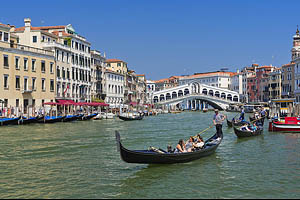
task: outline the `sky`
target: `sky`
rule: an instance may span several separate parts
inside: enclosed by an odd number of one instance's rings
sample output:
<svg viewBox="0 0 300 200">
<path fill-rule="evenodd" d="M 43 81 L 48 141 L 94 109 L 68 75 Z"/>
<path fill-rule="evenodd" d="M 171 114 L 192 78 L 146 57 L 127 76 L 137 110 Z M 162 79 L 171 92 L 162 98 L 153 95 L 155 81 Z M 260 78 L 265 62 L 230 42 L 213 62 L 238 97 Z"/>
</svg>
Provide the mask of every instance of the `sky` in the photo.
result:
<svg viewBox="0 0 300 200">
<path fill-rule="evenodd" d="M 137 74 L 145 74 L 147 79 L 156 80 L 169 77 L 173 75 L 184 75 L 219 70 L 226 67 L 232 72 L 255 63 L 262 65 L 271 65 L 279 67 L 290 62 L 291 58 L 292 39 L 300 22 L 300 0 L 291 0 L 287 1 L 275 0 L 170 0 L 61 0 L 41 1 L 33 0 L 23 1 L 19 0 L 15 2 L 5 1 L 1 2 L 1 9 L 0 22 L 18 27 L 24 26 L 24 18 L 31 18 L 33 26 L 50 26 L 71 24 L 78 33 L 83 36 L 92 44 L 92 48 L 105 53 L 107 58 L 116 58 L 127 62 L 129 69 L 135 70 Z"/>
</svg>

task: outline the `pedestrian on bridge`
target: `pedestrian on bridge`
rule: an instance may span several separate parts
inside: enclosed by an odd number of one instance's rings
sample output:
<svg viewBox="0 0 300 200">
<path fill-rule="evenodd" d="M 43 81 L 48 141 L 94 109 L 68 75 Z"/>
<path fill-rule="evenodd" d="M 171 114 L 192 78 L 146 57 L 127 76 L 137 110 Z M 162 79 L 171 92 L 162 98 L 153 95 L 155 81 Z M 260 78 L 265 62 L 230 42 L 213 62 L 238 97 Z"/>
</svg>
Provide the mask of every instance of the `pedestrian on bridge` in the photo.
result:
<svg viewBox="0 0 300 200">
<path fill-rule="evenodd" d="M 214 125 L 216 126 L 217 136 L 220 137 L 221 137 L 223 133 L 222 131 L 222 127 L 223 123 L 226 118 L 223 114 L 219 113 L 219 110 L 217 109 L 215 109 L 215 114 L 213 120 Z"/>
</svg>

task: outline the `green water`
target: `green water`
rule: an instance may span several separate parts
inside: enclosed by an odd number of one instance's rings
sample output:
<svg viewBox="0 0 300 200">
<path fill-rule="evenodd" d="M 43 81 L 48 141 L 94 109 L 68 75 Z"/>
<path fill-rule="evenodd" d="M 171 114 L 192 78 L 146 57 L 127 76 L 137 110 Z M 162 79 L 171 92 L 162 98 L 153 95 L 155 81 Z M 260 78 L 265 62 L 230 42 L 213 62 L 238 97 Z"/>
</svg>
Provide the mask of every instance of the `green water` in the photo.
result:
<svg viewBox="0 0 300 200">
<path fill-rule="evenodd" d="M 25 126 L 0 127 L 0 198 L 300 198 L 300 134 L 276 133 L 269 133 L 266 125 L 264 134 L 253 138 L 237 139 L 232 130 L 227 128 L 225 123 L 223 128 L 224 139 L 214 155 L 186 164 L 162 165 L 140 165 L 124 163 L 117 152 L 114 131 L 119 130 L 124 146 L 130 149 L 145 149 L 151 146 L 166 148 L 167 144 L 175 145 L 180 138 L 187 139 L 190 135 L 194 135 L 209 126 L 212 122 L 213 113 L 185 112 L 187 113 L 161 115 L 153 117 L 148 117 L 141 121 L 125 122 L 118 120 L 110 120 L 82 122 L 49 124 L 45 125 L 40 124 Z M 213 129 L 203 134 L 203 138 L 208 138 L 215 133 Z M 229 113 L 230 118 L 236 113 Z"/>
</svg>

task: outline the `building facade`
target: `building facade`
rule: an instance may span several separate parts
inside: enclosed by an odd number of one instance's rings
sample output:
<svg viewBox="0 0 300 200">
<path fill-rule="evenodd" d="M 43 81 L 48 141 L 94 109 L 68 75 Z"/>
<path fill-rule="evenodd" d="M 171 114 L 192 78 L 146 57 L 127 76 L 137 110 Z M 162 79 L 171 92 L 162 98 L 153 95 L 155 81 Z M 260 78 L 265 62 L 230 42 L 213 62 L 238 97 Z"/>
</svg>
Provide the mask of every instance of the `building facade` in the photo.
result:
<svg viewBox="0 0 300 200">
<path fill-rule="evenodd" d="M 282 74 L 281 69 L 277 69 L 270 73 L 269 74 L 269 98 L 270 100 L 275 99 L 281 99 L 282 79 Z"/>
<path fill-rule="evenodd" d="M 295 63 L 294 67 L 294 71 L 295 87 L 294 94 L 297 102 L 299 103 L 300 101 L 300 35 L 298 27 L 296 33 L 296 34 L 293 38 L 293 47 L 291 51 L 292 55 L 292 62 Z"/>
<path fill-rule="evenodd" d="M 291 63 L 284 65 L 281 67 L 282 71 L 282 98 L 294 98 L 295 82 L 295 63 Z"/>
<path fill-rule="evenodd" d="M 92 78 L 91 82 L 92 86 L 91 87 L 91 91 L 92 99 L 95 100 L 103 100 L 105 99 L 104 88 L 104 83 L 105 85 L 104 78 L 104 74 L 106 67 L 105 61 L 105 57 L 101 55 L 100 51 L 92 50 L 91 53 L 91 58 L 92 56 L 91 63 L 91 78 Z"/>
<path fill-rule="evenodd" d="M 6 25 L 0 24 L 0 98 L 4 103 L 3 107 L 10 110 L 7 114 L 14 115 L 26 114 L 33 115 L 42 107 L 45 102 L 55 101 L 55 58 L 53 52 L 46 50 L 18 44 L 19 39 L 18 36 L 11 33 L 11 27 Z"/>
<path fill-rule="evenodd" d="M 123 105 L 124 103 L 124 97 L 125 79 L 125 75 L 117 72 L 112 71 L 108 69 L 106 69 L 104 75 L 105 86 L 105 90 L 104 92 L 106 97 L 105 98 L 105 103 L 111 104 L 111 107 L 113 107 L 117 108 Z"/>
</svg>

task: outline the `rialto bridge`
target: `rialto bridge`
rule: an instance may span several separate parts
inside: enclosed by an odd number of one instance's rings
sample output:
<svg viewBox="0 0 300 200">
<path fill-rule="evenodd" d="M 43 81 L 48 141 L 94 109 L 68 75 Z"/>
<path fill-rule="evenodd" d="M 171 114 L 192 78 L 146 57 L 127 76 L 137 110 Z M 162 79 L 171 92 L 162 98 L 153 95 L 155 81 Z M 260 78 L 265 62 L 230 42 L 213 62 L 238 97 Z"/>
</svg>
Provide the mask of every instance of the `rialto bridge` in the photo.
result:
<svg viewBox="0 0 300 200">
<path fill-rule="evenodd" d="M 152 96 L 152 102 L 157 105 L 163 105 L 168 107 L 172 107 L 176 106 L 185 109 L 201 110 L 208 104 L 215 108 L 219 109 L 224 110 L 229 107 L 230 104 L 238 103 L 240 102 L 239 95 L 237 92 L 232 91 L 199 83 L 200 82 L 193 82 L 188 84 L 160 91 L 154 92 Z"/>
</svg>

